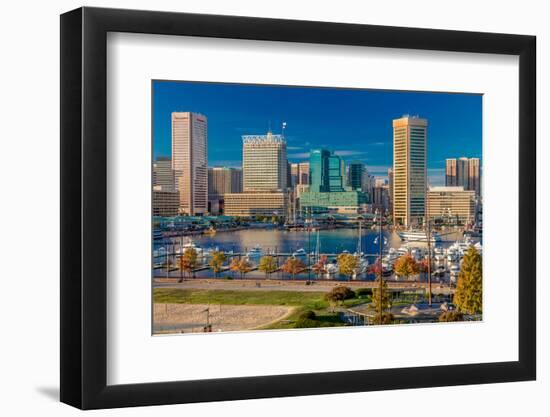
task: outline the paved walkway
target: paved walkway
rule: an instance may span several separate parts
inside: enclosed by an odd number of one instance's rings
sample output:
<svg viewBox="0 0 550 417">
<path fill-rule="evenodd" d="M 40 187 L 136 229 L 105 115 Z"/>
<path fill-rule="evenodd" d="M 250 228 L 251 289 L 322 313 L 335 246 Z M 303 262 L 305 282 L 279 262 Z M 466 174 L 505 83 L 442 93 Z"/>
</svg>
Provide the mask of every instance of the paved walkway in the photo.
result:
<svg viewBox="0 0 550 417">
<path fill-rule="evenodd" d="M 312 281 L 310 285 L 306 285 L 305 281 L 261 280 L 241 280 L 237 279 L 233 280 L 211 279 L 191 279 L 178 283 L 177 280 L 164 280 L 160 279 L 153 282 L 154 288 L 168 288 L 191 289 L 214 290 L 238 290 L 261 291 L 292 291 L 315 292 L 327 292 L 336 286 L 346 286 L 353 289 L 364 288 L 372 288 L 378 285 L 375 281 Z M 428 284 L 424 282 L 387 281 L 389 289 L 415 290 L 419 290 L 427 288 Z M 432 283 L 432 293 L 437 294 L 448 294 L 449 290 L 448 284 Z"/>
</svg>

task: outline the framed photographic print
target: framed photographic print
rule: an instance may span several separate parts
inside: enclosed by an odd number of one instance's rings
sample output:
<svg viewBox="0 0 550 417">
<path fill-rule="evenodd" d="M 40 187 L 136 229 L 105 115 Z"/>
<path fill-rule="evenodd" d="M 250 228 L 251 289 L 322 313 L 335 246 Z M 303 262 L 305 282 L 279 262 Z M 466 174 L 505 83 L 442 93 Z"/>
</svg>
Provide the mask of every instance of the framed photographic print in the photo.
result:
<svg viewBox="0 0 550 417">
<path fill-rule="evenodd" d="M 535 257 L 535 38 L 530 36 L 128 10 L 83 8 L 61 15 L 61 256 L 61 401 L 85 409 L 531 380 L 536 376 Z"/>
</svg>

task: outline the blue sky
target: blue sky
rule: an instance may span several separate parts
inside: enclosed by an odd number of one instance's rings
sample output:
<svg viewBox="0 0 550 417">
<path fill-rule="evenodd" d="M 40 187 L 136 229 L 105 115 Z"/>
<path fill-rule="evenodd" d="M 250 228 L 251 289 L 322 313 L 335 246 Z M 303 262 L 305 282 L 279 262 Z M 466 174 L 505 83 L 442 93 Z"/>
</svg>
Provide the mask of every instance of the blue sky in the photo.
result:
<svg viewBox="0 0 550 417">
<path fill-rule="evenodd" d="M 375 176 L 385 176 L 392 163 L 392 120 L 406 114 L 417 115 L 428 120 L 428 173 L 431 185 L 441 185 L 444 181 L 445 158 L 465 156 L 482 158 L 482 95 L 354 89 L 186 82 L 153 81 L 153 130 L 154 156 L 171 156 L 171 111 L 191 111 L 201 113 L 208 117 L 208 154 L 209 166 L 241 166 L 242 152 L 242 134 L 265 134 L 270 125 L 273 133 L 280 133 L 282 121 L 287 123 L 285 134 L 289 161 L 296 162 L 307 160 L 310 149 L 325 148 L 335 151 L 347 161 L 360 159 Z"/>
</svg>

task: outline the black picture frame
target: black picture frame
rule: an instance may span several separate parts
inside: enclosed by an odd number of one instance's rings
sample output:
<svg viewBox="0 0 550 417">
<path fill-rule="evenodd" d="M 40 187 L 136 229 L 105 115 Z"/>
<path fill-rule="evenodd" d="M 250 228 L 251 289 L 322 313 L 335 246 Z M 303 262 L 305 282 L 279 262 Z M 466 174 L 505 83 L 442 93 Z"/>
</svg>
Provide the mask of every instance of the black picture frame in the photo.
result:
<svg viewBox="0 0 550 417">
<path fill-rule="evenodd" d="M 534 380 L 536 376 L 536 221 L 536 38 L 532 36 L 302 21 L 162 12 L 93 8 L 84 7 L 61 15 L 61 234 L 61 401 L 82 409 L 90 409 L 321 394 Z M 519 361 L 507 362 L 282 375 L 107 386 L 107 167 L 106 52 L 108 32 L 120 32 L 328 44 L 514 55 L 519 56 L 519 203 Z"/>
</svg>

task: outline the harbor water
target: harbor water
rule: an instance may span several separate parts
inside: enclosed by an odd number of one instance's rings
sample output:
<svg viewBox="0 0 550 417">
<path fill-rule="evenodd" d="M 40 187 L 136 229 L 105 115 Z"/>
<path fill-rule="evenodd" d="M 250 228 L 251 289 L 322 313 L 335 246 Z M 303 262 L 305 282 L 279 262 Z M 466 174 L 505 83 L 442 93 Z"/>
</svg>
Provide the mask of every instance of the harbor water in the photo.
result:
<svg viewBox="0 0 550 417">
<path fill-rule="evenodd" d="M 296 254 L 306 265 L 315 263 L 317 254 L 328 254 L 329 262 L 335 262 L 336 256 L 344 252 L 352 253 L 362 252 L 370 264 L 374 263 L 379 251 L 378 230 L 368 229 L 362 229 L 359 237 L 359 230 L 355 228 L 328 229 L 316 231 L 288 231 L 274 228 L 264 229 L 249 229 L 192 236 L 175 237 L 154 242 L 154 248 L 156 255 L 154 262 L 158 264 L 166 263 L 165 252 L 174 253 L 191 241 L 206 253 L 215 250 L 223 251 L 230 256 L 244 256 L 252 250 L 256 249 L 256 253 L 248 258 L 252 265 L 256 267 L 261 255 L 274 254 L 279 254 L 278 261 L 280 266 L 291 254 Z M 405 244 L 395 231 L 382 230 L 384 249 L 385 254 L 391 247 L 397 249 Z M 435 245 L 444 248 L 463 238 L 461 229 L 441 233 L 441 241 Z M 246 278 L 265 278 L 265 273 L 256 270 L 246 274 Z M 202 270 L 195 273 L 195 277 L 214 277 L 211 270 Z M 311 272 L 305 272 L 294 277 L 298 279 L 315 279 L 315 275 Z M 179 271 L 173 271 L 168 275 L 160 268 L 155 272 L 155 276 L 178 276 Z M 271 277 L 279 279 L 291 279 L 289 275 L 282 272 L 275 272 Z M 364 272 L 355 278 L 362 280 L 371 280 L 375 277 Z M 238 273 L 224 271 L 218 276 L 222 277 L 239 277 Z M 409 244 L 426 247 L 426 242 L 419 242 Z M 337 274 L 333 279 L 350 279 Z M 309 261 L 307 253 L 311 254 Z"/>
</svg>

